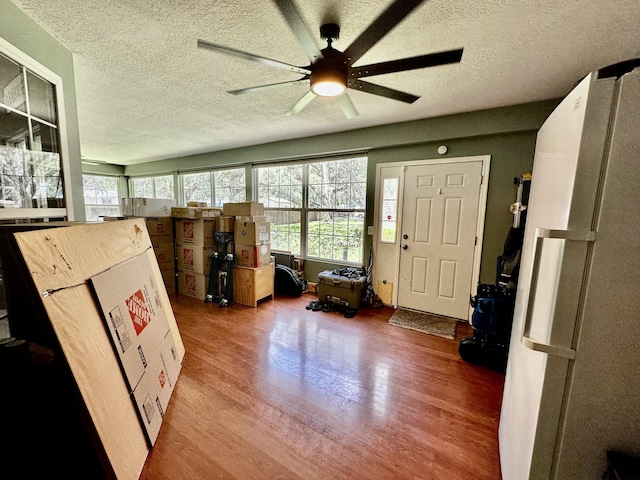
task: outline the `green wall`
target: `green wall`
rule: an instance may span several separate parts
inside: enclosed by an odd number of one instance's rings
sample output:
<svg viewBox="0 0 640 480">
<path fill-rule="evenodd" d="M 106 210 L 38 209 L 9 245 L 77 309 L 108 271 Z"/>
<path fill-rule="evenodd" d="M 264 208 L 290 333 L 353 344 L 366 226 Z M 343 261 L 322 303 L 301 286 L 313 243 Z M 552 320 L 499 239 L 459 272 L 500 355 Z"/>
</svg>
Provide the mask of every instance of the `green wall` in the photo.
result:
<svg viewBox="0 0 640 480">
<path fill-rule="evenodd" d="M 265 162 L 353 152 L 368 152 L 368 172 L 366 225 L 373 225 L 376 165 L 380 163 L 466 156 L 491 155 L 491 163 L 481 269 L 481 282 L 494 283 L 496 258 L 501 253 L 505 237 L 513 219 L 508 206 L 515 201 L 516 189 L 512 182 L 514 178 L 531 171 L 537 130 L 557 104 L 557 100 L 547 101 L 376 127 L 223 151 L 177 158 L 125 167 L 124 174 L 128 176 L 149 175 L 155 173 L 239 165 L 249 165 Z M 305 266 L 306 278 L 313 281 L 322 270 L 336 268 L 334 264 L 306 261 Z M 366 236 L 364 261 L 366 262 L 373 237 Z M 447 144 L 448 152 L 443 157 L 437 153 L 437 146 Z"/>
<path fill-rule="evenodd" d="M 70 171 L 65 173 L 70 176 L 75 219 L 81 221 L 85 219 L 82 185 L 82 173 L 75 84 L 72 53 L 17 8 L 14 4 L 7 0 L 0 0 L 0 37 L 24 53 L 62 78 L 64 98 L 65 120 L 69 150 Z"/>
<path fill-rule="evenodd" d="M 531 172 L 535 142 L 536 131 L 527 131 L 485 136 L 446 140 L 411 146 L 374 150 L 369 152 L 368 197 L 372 199 L 375 194 L 375 172 L 377 164 L 403 160 L 404 161 L 472 156 L 479 155 L 491 155 L 491 167 L 489 177 L 487 205 L 484 233 L 480 279 L 484 283 L 493 283 L 495 279 L 496 258 L 502 251 L 506 235 L 513 221 L 513 217 L 508 208 L 516 199 L 516 188 L 513 183 L 514 177 L 519 177 L 522 173 Z M 444 144 L 448 147 L 447 155 L 438 155 L 437 147 Z M 367 225 L 373 224 L 373 204 L 367 213 Z"/>
</svg>

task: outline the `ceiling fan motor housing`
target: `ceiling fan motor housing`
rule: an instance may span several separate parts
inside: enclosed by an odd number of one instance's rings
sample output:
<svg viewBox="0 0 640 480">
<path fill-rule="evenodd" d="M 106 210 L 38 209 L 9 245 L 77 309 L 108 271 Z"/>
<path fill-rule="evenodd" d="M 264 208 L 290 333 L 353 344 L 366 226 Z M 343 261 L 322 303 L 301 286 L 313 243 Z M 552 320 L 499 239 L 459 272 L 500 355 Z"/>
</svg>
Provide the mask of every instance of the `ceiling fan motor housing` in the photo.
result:
<svg viewBox="0 0 640 480">
<path fill-rule="evenodd" d="M 316 61 L 311 67 L 312 72 L 310 78 L 312 89 L 314 85 L 323 82 L 328 82 L 340 84 L 346 89 L 347 85 L 347 74 L 349 68 L 343 53 L 329 46 L 321 50 L 323 56 Z"/>
</svg>

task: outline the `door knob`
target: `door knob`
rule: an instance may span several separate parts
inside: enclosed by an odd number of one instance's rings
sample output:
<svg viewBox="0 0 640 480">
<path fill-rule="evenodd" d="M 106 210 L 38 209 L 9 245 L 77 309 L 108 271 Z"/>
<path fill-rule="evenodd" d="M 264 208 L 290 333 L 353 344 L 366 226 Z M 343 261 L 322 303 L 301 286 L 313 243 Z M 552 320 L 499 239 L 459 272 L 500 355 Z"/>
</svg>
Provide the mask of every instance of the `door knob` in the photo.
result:
<svg viewBox="0 0 640 480">
<path fill-rule="evenodd" d="M 406 245 L 405 243 L 403 246 L 402 244 L 402 249 L 406 250 L 408 247 L 407 243 Z"/>
<path fill-rule="evenodd" d="M 404 240 L 408 239 L 408 235 L 406 234 L 404 234 L 403 237 L 403 239 L 406 239 Z"/>
</svg>

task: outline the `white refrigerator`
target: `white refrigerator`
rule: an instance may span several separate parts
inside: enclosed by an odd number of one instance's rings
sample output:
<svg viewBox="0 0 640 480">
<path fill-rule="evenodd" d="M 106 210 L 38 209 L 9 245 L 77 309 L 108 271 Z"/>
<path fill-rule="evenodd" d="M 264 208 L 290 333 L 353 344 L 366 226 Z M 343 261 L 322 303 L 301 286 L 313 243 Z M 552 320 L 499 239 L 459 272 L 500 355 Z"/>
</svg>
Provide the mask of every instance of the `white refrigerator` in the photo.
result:
<svg viewBox="0 0 640 480">
<path fill-rule="evenodd" d="M 503 480 L 547 479 L 562 480 L 600 479 L 605 468 L 607 449 L 640 456 L 640 67 L 622 76 L 610 76 L 613 68 L 591 73 L 582 80 L 545 121 L 537 137 L 520 272 L 499 427 L 499 447 Z"/>
</svg>

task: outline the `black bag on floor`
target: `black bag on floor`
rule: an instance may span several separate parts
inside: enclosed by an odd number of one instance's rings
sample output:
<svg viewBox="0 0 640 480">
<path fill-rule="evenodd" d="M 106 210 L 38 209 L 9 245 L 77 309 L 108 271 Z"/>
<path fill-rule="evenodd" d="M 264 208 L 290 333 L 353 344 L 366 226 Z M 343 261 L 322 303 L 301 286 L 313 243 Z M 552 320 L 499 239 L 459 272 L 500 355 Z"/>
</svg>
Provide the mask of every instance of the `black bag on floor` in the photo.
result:
<svg viewBox="0 0 640 480">
<path fill-rule="evenodd" d="M 304 285 L 294 270 L 284 265 L 277 264 L 275 267 L 275 281 L 274 287 L 275 293 L 283 294 L 296 297 L 301 295 L 304 290 Z"/>
<path fill-rule="evenodd" d="M 471 305 L 474 309 L 472 316 L 472 326 L 475 331 L 495 337 L 499 340 L 508 341 L 510 334 L 513 317 L 513 312 L 515 304 L 515 290 L 498 285 L 488 284 L 480 284 L 478 287 L 477 295 L 471 299 Z"/>
</svg>

